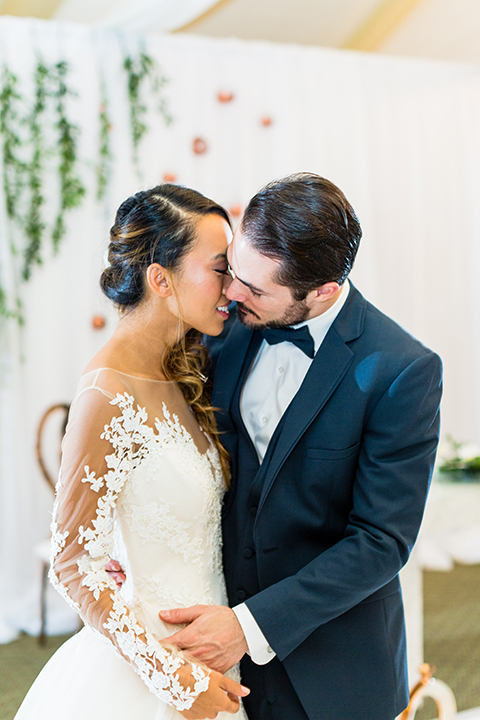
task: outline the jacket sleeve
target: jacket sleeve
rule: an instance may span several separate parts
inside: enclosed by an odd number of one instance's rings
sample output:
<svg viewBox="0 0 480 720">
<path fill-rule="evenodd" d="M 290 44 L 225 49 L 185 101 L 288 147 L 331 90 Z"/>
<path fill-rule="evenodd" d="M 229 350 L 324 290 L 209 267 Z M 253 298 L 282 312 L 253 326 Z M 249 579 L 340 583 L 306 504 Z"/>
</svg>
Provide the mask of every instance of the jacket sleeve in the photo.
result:
<svg viewBox="0 0 480 720">
<path fill-rule="evenodd" d="M 253 596 L 246 603 L 279 659 L 283 660 L 321 625 L 346 612 L 392 580 L 407 560 L 419 530 L 434 463 L 439 431 L 439 406 L 441 395 L 441 361 L 434 353 L 427 353 L 409 364 L 391 383 L 366 419 L 353 489 L 352 506 L 343 538 L 304 567 L 296 574 L 286 578 Z"/>
<path fill-rule="evenodd" d="M 122 658 L 127 661 L 155 696 L 179 710 L 189 709 L 197 696 L 208 688 L 209 678 L 207 669 L 188 663 L 179 651 L 161 643 L 155 635 L 140 624 L 104 568 L 113 549 L 113 520 L 117 501 L 132 469 L 141 459 L 140 439 L 136 435 L 136 427 L 142 418 L 142 409 L 134 407 L 133 398 L 127 394 L 114 396 L 96 387 L 84 390 L 73 404 L 63 445 L 63 455 L 52 523 L 52 560 L 50 572 L 51 582 L 67 601 L 79 614 L 84 622 L 105 638 Z M 191 687 L 184 687 L 180 681 L 178 671 L 183 675 Z"/>
</svg>

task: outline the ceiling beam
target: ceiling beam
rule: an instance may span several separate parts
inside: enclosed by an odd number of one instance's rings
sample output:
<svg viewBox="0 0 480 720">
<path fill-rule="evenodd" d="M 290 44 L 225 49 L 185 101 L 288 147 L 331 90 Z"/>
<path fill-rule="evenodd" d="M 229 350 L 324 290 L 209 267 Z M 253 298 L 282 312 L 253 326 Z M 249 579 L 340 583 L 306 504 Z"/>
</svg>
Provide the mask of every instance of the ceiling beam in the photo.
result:
<svg viewBox="0 0 480 720">
<path fill-rule="evenodd" d="M 172 32 L 186 32 L 195 31 L 196 26 L 201 23 L 206 19 L 212 16 L 232 2 L 232 0 L 217 0 L 217 2 L 211 7 L 192 21 Z"/>
<path fill-rule="evenodd" d="M 43 18 L 47 19 L 51 18 L 63 0 L 0 0 L 0 15 L 11 15 L 15 16 Z"/>
<path fill-rule="evenodd" d="M 423 0 L 383 0 L 379 5 L 359 28 L 352 35 L 343 46 L 343 48 L 365 51 L 375 51 L 381 48 L 384 43 Z"/>
</svg>

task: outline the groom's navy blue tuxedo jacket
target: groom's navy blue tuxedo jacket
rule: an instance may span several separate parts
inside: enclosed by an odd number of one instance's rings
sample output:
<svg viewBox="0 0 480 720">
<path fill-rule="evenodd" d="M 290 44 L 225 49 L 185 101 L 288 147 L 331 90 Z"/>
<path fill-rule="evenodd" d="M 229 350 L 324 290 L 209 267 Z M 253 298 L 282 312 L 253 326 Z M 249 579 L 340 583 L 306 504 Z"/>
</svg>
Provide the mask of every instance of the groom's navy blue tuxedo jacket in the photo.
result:
<svg viewBox="0 0 480 720">
<path fill-rule="evenodd" d="M 438 442 L 441 360 L 364 299 L 352 285 L 347 300 L 320 347 L 303 382 L 276 429 L 261 466 L 240 415 L 239 402 L 246 375 L 262 341 L 261 334 L 235 322 L 221 349 L 215 368 L 213 398 L 224 443 L 232 457 L 233 479 L 224 507 L 224 563 L 230 605 L 245 601 L 279 659 L 257 671 L 262 684 L 251 692 L 263 692 L 271 703 L 281 694 L 281 673 L 286 673 L 309 720 L 392 720 L 408 704 L 403 613 L 398 573 L 410 555 L 420 524 Z"/>
</svg>

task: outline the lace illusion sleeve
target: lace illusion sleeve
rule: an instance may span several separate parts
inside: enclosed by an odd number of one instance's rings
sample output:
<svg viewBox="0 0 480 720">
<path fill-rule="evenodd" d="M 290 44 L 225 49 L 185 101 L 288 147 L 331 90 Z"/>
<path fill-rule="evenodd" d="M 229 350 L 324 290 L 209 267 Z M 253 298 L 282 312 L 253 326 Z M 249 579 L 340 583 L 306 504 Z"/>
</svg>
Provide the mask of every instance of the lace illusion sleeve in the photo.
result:
<svg viewBox="0 0 480 720">
<path fill-rule="evenodd" d="M 177 649 L 162 644 L 154 635 L 139 623 L 104 568 L 113 549 L 113 520 L 117 501 L 130 472 L 141 459 L 135 430 L 143 419 L 141 408 L 135 410 L 131 396 L 118 394 L 114 397 L 99 388 L 84 389 L 73 404 L 63 445 L 63 458 L 57 487 L 52 526 L 52 557 L 50 581 L 88 625 L 109 640 L 117 652 L 129 663 L 155 696 L 179 710 L 189 709 L 198 695 L 207 689 L 209 684 L 208 670 L 187 661 Z M 180 667 L 182 678 L 187 677 L 182 683 L 179 676 Z"/>
</svg>

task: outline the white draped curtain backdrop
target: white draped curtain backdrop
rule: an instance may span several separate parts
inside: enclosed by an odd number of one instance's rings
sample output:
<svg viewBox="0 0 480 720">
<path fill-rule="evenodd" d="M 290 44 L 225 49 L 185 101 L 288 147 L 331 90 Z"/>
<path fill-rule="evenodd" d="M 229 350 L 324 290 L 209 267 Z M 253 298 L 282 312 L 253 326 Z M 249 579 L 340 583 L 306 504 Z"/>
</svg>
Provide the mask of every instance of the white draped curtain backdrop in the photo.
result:
<svg viewBox="0 0 480 720">
<path fill-rule="evenodd" d="M 18 76 L 23 88 L 32 92 L 32 75 L 38 56 L 49 62 L 66 59 L 71 65 L 69 84 L 78 94 L 69 98 L 69 114 L 80 127 L 79 154 L 87 196 L 82 206 L 68 215 L 68 232 L 58 255 L 45 254 L 45 263 L 22 288 L 27 325 L 21 329 L 11 320 L 1 334 L 0 433 L 0 615 L 2 639 L 7 640 L 20 630 L 37 633 L 40 567 L 32 548 L 48 534 L 52 498 L 35 461 L 35 433 L 41 415 L 52 403 L 72 400 L 83 367 L 114 330 L 115 316 L 97 288 L 111 225 L 117 205 L 135 191 L 161 182 L 165 174 L 174 174 L 178 182 L 197 189 L 228 207 L 243 205 L 268 180 L 305 169 L 326 176 L 341 187 L 357 211 L 365 234 L 352 278 L 364 295 L 444 358 L 443 430 L 461 440 L 480 440 L 480 330 L 478 273 L 480 256 L 480 72 L 479 68 L 267 43 L 201 39 L 193 36 L 134 36 L 114 28 L 93 28 L 65 23 L 3 18 L 0 22 L 0 65 L 6 64 Z M 174 121 L 168 128 L 152 108 L 147 120 L 151 130 L 140 146 L 141 180 L 132 163 L 128 104 L 123 59 L 127 52 L 144 47 L 158 62 L 169 80 L 165 93 Z M 96 201 L 95 165 L 99 142 L 100 68 L 105 76 L 112 120 L 113 177 L 105 202 Z M 5 201 L 0 188 L 0 260 L 3 286 L 11 276 Z M 64 609 L 62 599 L 49 598 L 49 632 L 59 632 L 75 624 Z M 105 330 L 93 330 L 91 320 L 97 314 L 108 316 Z M 207 152 L 195 155 L 191 143 L 199 137 L 207 143 Z M 231 102 L 218 102 L 218 92 L 233 93 Z M 43 189 L 47 197 L 55 188 L 55 177 Z"/>
</svg>

